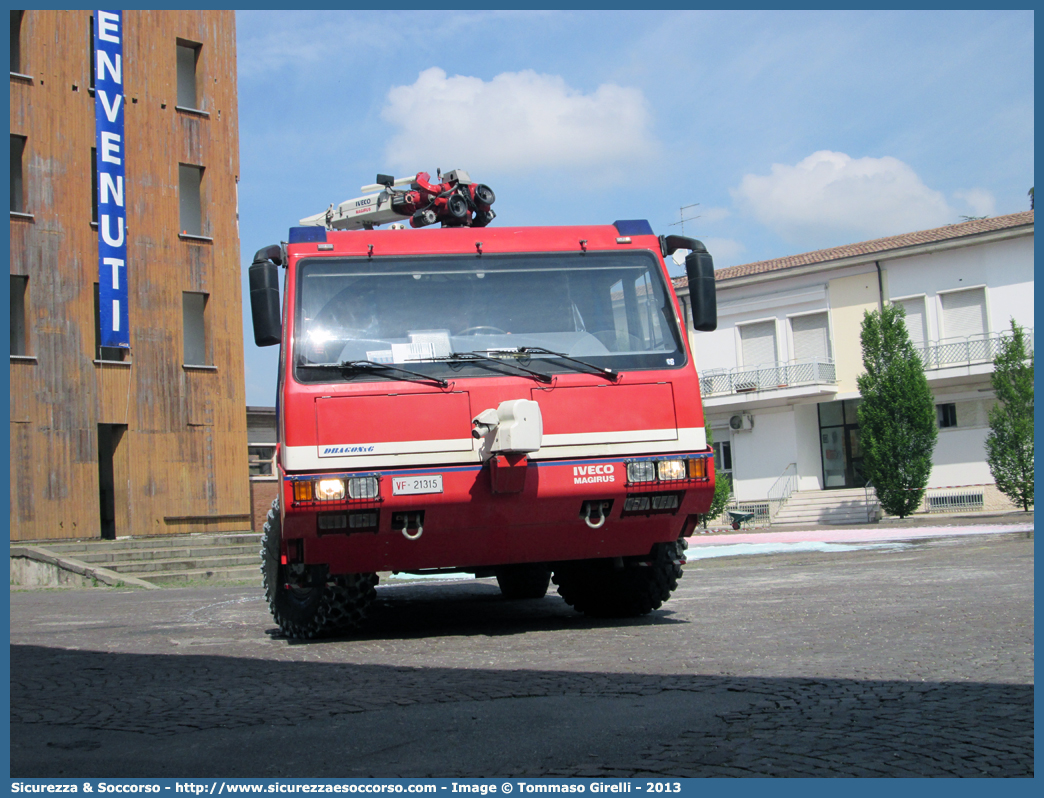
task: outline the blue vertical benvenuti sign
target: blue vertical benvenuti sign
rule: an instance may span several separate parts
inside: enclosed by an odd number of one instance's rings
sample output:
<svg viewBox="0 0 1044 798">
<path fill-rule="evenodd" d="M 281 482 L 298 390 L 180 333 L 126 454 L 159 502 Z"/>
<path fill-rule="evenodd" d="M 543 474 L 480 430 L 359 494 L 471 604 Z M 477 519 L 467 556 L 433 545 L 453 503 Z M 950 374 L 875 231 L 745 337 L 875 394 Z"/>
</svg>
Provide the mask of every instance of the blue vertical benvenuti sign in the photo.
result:
<svg viewBox="0 0 1044 798">
<path fill-rule="evenodd" d="M 95 99 L 98 202 L 99 302 L 102 346 L 129 348 L 128 297 L 126 274 L 126 225 L 124 103 L 122 51 L 123 29 L 121 12 L 96 10 L 94 20 L 94 41 Z"/>
</svg>

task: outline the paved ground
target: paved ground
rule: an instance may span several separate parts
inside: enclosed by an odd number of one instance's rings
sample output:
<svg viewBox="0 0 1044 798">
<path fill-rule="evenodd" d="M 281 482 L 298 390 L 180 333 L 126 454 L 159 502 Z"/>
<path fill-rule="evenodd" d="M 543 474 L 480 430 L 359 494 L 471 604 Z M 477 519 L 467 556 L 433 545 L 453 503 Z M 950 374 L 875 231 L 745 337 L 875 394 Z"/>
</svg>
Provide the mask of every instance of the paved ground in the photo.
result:
<svg viewBox="0 0 1044 798">
<path fill-rule="evenodd" d="M 382 587 L 372 629 L 358 638 L 300 644 L 280 639 L 255 588 L 12 592 L 11 597 L 12 776 L 470 776 L 957 775 L 1025 776 L 1033 774 L 1033 541 L 1031 532 L 916 540 L 894 548 L 708 559 L 690 562 L 679 590 L 663 609 L 642 619 L 619 622 L 586 620 L 553 595 L 539 601 L 505 602 L 491 580 Z"/>
</svg>

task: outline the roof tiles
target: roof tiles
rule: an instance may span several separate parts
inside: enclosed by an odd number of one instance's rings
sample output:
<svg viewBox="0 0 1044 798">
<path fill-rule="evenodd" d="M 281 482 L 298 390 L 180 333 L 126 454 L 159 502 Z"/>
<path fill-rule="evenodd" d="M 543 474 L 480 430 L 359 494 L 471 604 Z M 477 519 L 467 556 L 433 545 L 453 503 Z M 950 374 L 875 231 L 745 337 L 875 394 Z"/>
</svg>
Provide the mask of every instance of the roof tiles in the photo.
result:
<svg viewBox="0 0 1044 798">
<path fill-rule="evenodd" d="M 919 245 L 944 241 L 1027 225 L 1034 224 L 1034 211 L 1028 211 L 1019 213 L 983 219 L 974 220 L 932 229 L 908 233 L 768 260 L 724 268 L 715 272 L 716 282 L 808 265 L 827 262 L 865 255 L 872 255 Z M 687 288 L 687 276 L 672 279 L 676 288 Z"/>
</svg>

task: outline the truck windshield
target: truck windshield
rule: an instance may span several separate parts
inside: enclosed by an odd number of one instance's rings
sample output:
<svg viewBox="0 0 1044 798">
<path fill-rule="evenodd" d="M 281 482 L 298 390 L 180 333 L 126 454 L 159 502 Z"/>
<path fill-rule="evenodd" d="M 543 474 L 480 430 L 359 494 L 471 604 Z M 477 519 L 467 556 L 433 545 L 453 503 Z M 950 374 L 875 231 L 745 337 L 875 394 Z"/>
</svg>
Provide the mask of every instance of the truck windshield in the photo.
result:
<svg viewBox="0 0 1044 798">
<path fill-rule="evenodd" d="M 528 347 L 542 351 L 525 357 L 531 369 L 547 374 L 577 372 L 577 365 L 555 357 L 555 352 L 615 371 L 681 368 L 685 361 L 680 330 L 658 262 L 651 252 L 635 252 L 529 255 L 436 256 L 368 259 L 315 258 L 302 260 L 297 268 L 294 349 L 295 376 L 301 383 L 397 379 L 391 371 L 317 368 L 313 365 L 361 361 L 405 365 L 442 378 L 492 376 L 488 364 L 449 357 L 458 353 L 480 352 L 494 355 Z"/>
</svg>

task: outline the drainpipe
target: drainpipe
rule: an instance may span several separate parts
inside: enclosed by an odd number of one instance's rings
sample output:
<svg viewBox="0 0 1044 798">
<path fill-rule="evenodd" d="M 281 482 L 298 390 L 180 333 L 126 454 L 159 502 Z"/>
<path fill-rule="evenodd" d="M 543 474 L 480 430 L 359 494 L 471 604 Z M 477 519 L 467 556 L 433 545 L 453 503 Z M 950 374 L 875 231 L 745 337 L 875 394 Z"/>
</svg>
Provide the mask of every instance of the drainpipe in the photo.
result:
<svg viewBox="0 0 1044 798">
<path fill-rule="evenodd" d="M 882 272 L 879 261 L 874 260 L 874 264 L 877 270 L 878 283 L 879 287 L 879 311 L 883 313 L 883 285 Z"/>
</svg>

